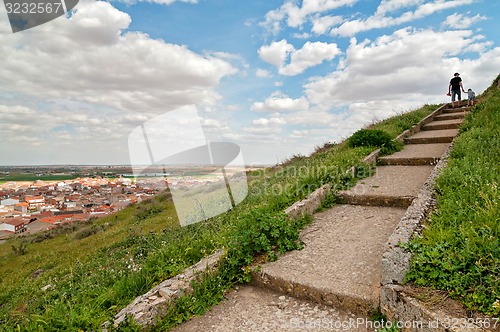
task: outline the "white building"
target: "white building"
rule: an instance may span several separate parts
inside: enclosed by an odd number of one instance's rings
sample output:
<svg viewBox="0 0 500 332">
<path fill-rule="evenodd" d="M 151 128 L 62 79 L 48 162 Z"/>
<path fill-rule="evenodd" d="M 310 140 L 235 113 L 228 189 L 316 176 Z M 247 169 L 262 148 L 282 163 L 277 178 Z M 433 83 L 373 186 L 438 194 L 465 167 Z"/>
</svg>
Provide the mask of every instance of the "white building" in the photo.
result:
<svg viewBox="0 0 500 332">
<path fill-rule="evenodd" d="M 8 198 L 9 199 L 5 199 L 0 201 L 0 205 L 2 205 L 6 207 L 8 206 L 12 206 L 20 202 L 19 201 L 19 200 Z"/>
</svg>

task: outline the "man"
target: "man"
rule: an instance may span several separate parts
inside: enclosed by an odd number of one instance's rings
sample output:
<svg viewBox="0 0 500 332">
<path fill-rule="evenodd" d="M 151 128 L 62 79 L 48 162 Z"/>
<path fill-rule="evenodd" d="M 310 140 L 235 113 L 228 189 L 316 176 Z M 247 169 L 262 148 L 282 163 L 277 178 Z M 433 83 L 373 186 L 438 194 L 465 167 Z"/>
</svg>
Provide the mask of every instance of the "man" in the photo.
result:
<svg viewBox="0 0 500 332">
<path fill-rule="evenodd" d="M 452 107 L 455 108 L 455 100 L 457 96 L 458 98 L 458 104 L 457 108 L 461 106 L 461 92 L 462 90 L 465 94 L 465 91 L 463 87 L 462 80 L 459 76 L 460 75 L 459 73 L 455 73 L 453 78 L 450 81 L 448 94 L 449 96 L 451 91 L 452 105 Z"/>
</svg>

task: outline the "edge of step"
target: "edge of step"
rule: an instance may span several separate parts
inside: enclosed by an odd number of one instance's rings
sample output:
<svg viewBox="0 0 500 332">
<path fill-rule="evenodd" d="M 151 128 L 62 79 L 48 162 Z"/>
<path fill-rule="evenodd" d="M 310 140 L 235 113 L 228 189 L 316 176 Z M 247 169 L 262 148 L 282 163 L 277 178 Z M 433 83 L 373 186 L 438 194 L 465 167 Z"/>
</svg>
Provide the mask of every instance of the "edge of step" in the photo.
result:
<svg viewBox="0 0 500 332">
<path fill-rule="evenodd" d="M 281 293 L 301 299 L 309 300 L 317 303 L 339 308 L 343 310 L 349 311 L 355 314 L 367 314 L 379 307 L 380 295 L 381 286 L 371 292 L 376 292 L 376 296 L 371 298 L 368 296 L 357 296 L 347 292 L 344 293 L 336 292 L 306 284 L 297 282 L 293 280 L 286 280 L 283 278 L 271 275 L 261 270 L 259 271 L 252 271 L 252 279 L 251 284 L 266 289 L 277 291 Z"/>
<path fill-rule="evenodd" d="M 456 136 L 443 136 L 441 137 L 408 137 L 404 139 L 404 144 L 424 144 L 443 143 L 451 143 L 455 137 Z"/>
<path fill-rule="evenodd" d="M 462 119 L 452 119 L 448 120 L 434 121 L 422 126 L 422 131 L 436 130 L 457 129 L 462 125 L 463 121 Z"/>
<path fill-rule="evenodd" d="M 432 157 L 426 157 L 404 158 L 400 158 L 388 156 L 380 157 L 378 161 L 378 165 L 391 166 L 418 166 L 431 165 L 435 165 L 439 162 L 440 158 Z"/>
<path fill-rule="evenodd" d="M 457 119 L 464 119 L 467 114 L 469 114 L 469 112 L 457 112 L 453 113 L 443 113 L 434 117 L 433 121 L 441 121 Z"/>
<path fill-rule="evenodd" d="M 401 207 L 406 208 L 410 206 L 412 202 L 415 198 L 415 196 L 396 196 L 374 195 L 364 195 L 360 196 L 355 194 L 350 194 L 346 192 L 340 192 L 336 195 L 337 203 L 344 204 L 358 205 L 377 206 Z"/>
</svg>

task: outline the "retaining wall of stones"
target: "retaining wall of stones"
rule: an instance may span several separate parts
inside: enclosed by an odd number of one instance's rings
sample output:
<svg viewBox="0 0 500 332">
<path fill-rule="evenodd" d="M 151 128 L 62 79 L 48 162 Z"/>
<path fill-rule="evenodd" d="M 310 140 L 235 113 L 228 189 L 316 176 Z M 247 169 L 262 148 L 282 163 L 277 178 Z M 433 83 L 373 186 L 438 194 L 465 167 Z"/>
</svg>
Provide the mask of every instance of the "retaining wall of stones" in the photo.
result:
<svg viewBox="0 0 500 332">
<path fill-rule="evenodd" d="M 116 327 L 128 317 L 126 316 L 131 316 L 137 323 L 143 326 L 149 326 L 154 324 L 156 319 L 163 314 L 171 303 L 183 295 L 192 291 L 192 282 L 201 275 L 205 273 L 213 273 L 218 269 L 220 261 L 224 254 L 224 250 L 220 250 L 215 253 L 202 259 L 200 262 L 186 269 L 182 273 L 160 283 L 145 294 L 138 297 L 130 304 L 119 312 L 115 317 L 113 324 Z M 103 328 L 106 329 L 107 324 L 104 324 Z"/>
</svg>

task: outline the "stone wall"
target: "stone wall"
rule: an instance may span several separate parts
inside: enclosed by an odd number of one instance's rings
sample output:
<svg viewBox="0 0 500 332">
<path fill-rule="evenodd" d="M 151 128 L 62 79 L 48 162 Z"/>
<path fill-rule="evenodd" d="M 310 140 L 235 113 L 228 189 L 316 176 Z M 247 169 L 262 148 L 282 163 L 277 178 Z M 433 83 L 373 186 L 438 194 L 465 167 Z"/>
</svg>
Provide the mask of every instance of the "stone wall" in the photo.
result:
<svg viewBox="0 0 500 332">
<path fill-rule="evenodd" d="M 126 316 L 131 316 L 137 323 L 143 326 L 153 325 L 157 317 L 161 316 L 172 302 L 181 296 L 192 291 L 192 282 L 198 277 L 204 273 L 210 273 L 216 271 L 224 254 L 224 250 L 220 250 L 215 253 L 202 259 L 200 262 L 184 270 L 183 273 L 164 281 L 153 288 L 145 294 L 136 298 L 133 302 L 119 312 L 115 317 L 113 324 L 116 327 L 128 317 Z M 105 329 L 108 324 L 104 324 L 103 328 Z"/>
<path fill-rule="evenodd" d="M 331 184 L 326 184 L 316 190 L 312 193 L 305 199 L 295 203 L 284 211 L 291 219 L 295 219 L 302 216 L 307 215 L 311 215 L 320 207 L 322 202 L 327 196 L 331 189 Z"/>
<path fill-rule="evenodd" d="M 412 293 L 411 288 L 397 285 L 385 285 L 381 291 L 381 302 L 384 306 L 383 311 L 391 321 L 396 319 L 402 331 L 423 332 L 485 332 L 500 331 L 500 326 L 495 328 L 495 325 L 500 325 L 496 320 L 481 315 L 469 316 L 463 308 L 450 310 L 453 306 L 453 300 L 443 298 L 438 300 L 444 303 L 440 307 L 418 300 Z"/>
</svg>

